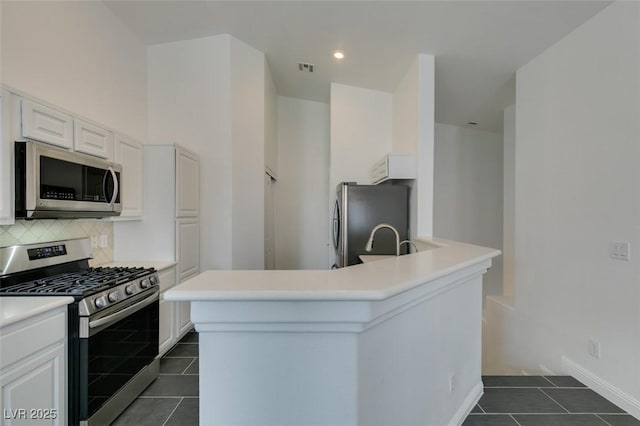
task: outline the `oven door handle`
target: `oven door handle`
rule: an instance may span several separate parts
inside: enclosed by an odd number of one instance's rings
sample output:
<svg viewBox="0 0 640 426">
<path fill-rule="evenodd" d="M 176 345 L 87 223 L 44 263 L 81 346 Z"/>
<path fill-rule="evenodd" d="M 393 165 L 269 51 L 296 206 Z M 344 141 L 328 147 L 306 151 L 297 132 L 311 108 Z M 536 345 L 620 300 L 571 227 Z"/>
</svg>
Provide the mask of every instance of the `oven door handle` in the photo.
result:
<svg viewBox="0 0 640 426">
<path fill-rule="evenodd" d="M 89 322 L 89 329 L 91 329 L 103 326 L 106 324 L 114 323 L 121 319 L 142 308 L 149 305 L 154 302 L 159 300 L 159 290 L 156 289 L 151 295 L 138 302 L 112 314 L 102 318 Z"/>
</svg>

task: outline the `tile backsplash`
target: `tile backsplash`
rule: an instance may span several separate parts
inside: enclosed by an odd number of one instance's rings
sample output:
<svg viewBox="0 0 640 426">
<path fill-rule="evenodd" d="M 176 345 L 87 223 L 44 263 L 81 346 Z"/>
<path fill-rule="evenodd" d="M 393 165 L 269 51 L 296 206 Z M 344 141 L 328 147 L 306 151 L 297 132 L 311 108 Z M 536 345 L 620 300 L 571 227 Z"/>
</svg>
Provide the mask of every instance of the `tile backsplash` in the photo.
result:
<svg viewBox="0 0 640 426">
<path fill-rule="evenodd" d="M 15 225 L 5 226 L 0 226 L 0 247 L 54 241 L 68 239 L 98 236 L 103 234 L 107 235 L 108 244 L 106 248 L 92 248 L 93 259 L 89 262 L 92 266 L 110 262 L 113 258 L 113 222 L 91 219 L 75 219 L 73 220 L 16 220 Z"/>
</svg>

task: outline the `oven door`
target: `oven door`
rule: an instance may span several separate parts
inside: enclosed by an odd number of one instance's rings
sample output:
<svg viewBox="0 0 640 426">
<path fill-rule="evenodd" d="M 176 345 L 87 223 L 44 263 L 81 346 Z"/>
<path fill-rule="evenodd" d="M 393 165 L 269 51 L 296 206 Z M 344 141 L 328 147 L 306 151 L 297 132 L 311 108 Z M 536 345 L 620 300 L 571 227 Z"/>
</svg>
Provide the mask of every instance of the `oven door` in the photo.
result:
<svg viewBox="0 0 640 426">
<path fill-rule="evenodd" d="M 81 424 L 99 424 L 105 421 L 105 414 L 116 417 L 150 382 L 134 383 L 145 368 L 153 363 L 158 354 L 159 340 L 159 289 L 154 288 L 96 315 L 80 319 L 80 401 L 79 405 Z M 151 372 L 151 381 L 157 376 L 157 361 L 155 361 L 156 368 L 155 375 Z"/>
<path fill-rule="evenodd" d="M 16 142 L 16 214 L 29 218 L 70 217 L 97 217 L 117 215 L 121 212 L 120 192 L 120 177 L 122 169 L 120 165 L 89 156 L 49 147 L 33 142 Z"/>
</svg>

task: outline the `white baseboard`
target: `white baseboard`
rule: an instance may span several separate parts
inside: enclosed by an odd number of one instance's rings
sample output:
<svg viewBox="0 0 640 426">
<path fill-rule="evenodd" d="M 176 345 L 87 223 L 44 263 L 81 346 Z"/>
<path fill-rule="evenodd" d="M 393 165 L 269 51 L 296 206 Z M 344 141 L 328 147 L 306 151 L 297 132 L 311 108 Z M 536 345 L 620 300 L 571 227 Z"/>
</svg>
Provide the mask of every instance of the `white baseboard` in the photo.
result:
<svg viewBox="0 0 640 426">
<path fill-rule="evenodd" d="M 610 383 L 562 355 L 561 359 L 563 372 L 571 375 L 605 398 L 623 409 L 636 418 L 640 419 L 640 401 Z"/>
<path fill-rule="evenodd" d="M 483 394 L 483 390 L 484 388 L 481 380 L 479 383 L 475 385 L 466 397 L 460 407 L 452 417 L 449 422 L 447 426 L 461 426 L 464 421 L 474 407 L 477 403 Z"/>
</svg>

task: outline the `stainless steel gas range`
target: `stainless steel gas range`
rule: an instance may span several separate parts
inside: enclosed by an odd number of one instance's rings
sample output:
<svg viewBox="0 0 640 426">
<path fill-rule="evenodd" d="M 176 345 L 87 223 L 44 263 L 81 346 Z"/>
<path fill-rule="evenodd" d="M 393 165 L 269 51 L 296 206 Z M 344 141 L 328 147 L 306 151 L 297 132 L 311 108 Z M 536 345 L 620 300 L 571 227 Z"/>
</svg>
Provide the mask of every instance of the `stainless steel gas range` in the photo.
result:
<svg viewBox="0 0 640 426">
<path fill-rule="evenodd" d="M 105 425 L 111 423 L 159 374 L 158 352 L 159 298 L 158 276 L 153 268 L 90 268 L 88 261 L 91 255 L 89 239 L 76 239 L 55 242 L 0 248 L 0 296 L 72 296 L 76 301 L 69 305 L 68 326 L 68 417 L 70 425 Z"/>
</svg>

